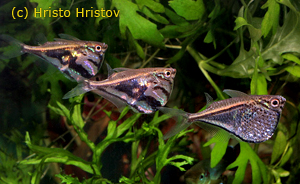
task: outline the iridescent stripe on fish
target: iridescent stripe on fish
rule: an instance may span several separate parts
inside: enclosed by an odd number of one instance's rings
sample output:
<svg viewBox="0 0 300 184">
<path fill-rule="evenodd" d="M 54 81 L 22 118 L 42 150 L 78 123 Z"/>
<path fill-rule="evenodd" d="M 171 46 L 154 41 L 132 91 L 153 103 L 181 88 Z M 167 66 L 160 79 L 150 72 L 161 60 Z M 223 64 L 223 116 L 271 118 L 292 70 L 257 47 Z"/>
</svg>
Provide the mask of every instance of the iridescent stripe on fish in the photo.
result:
<svg viewBox="0 0 300 184">
<path fill-rule="evenodd" d="M 58 38 L 51 42 L 47 42 L 39 46 L 30 46 L 20 42 L 11 37 L 7 35 L 0 35 L 0 40 L 2 40 L 18 47 L 19 51 L 16 51 L 14 56 L 10 56 L 8 55 L 3 58 L 8 59 L 24 53 L 30 53 L 35 55 L 47 61 L 59 69 L 63 73 L 68 77 L 75 80 L 79 82 L 90 78 L 96 75 L 100 68 L 104 60 L 104 54 L 108 47 L 105 43 L 98 42 L 92 41 L 83 41 L 78 39 L 74 37 L 63 35 L 65 37 L 71 38 L 71 40 L 62 39 Z"/>
<path fill-rule="evenodd" d="M 89 41 L 80 41 L 64 40 L 60 39 L 60 41 L 48 42 L 40 46 L 33 46 L 23 45 L 23 52 L 26 52 L 34 54 L 48 61 L 59 69 L 59 70 L 77 81 L 81 81 L 85 80 L 95 76 L 101 67 L 104 59 L 104 54 L 108 46 L 104 43 Z"/>
<path fill-rule="evenodd" d="M 80 85 L 73 90 L 66 94 L 64 98 L 69 98 L 88 91 L 92 91 L 97 94 L 109 100 L 117 106 L 121 110 L 128 104 L 135 112 L 144 113 L 152 113 L 156 111 L 158 107 L 164 106 L 167 102 L 172 91 L 173 87 L 173 82 L 176 72 L 176 70 L 172 68 L 154 68 L 132 69 L 124 69 L 123 67 L 121 72 L 115 73 L 109 76 L 108 79 L 101 81 L 95 81 L 87 80 L 84 85 Z"/>
<path fill-rule="evenodd" d="M 229 90 L 224 90 L 225 93 L 232 97 L 232 98 L 214 102 L 211 103 L 206 109 L 198 113 L 188 113 L 180 110 L 165 108 L 158 108 L 162 111 L 178 118 L 175 126 L 163 137 L 166 139 L 178 133 L 194 123 L 195 123 L 201 127 L 206 129 L 218 127 L 227 131 L 243 141 L 257 143 L 265 141 L 271 138 L 279 122 L 280 118 L 286 99 L 279 95 L 248 95 L 239 91 Z M 207 94 L 207 98 L 210 102 L 211 97 Z M 207 128 L 208 124 L 213 126 Z"/>
<path fill-rule="evenodd" d="M 276 95 L 248 95 L 250 96 L 238 97 L 215 102 L 210 105 L 207 109 L 201 112 L 193 114 L 189 114 L 188 122 L 192 122 L 199 121 L 211 124 L 222 128 L 228 131 L 238 137 L 244 141 L 257 143 L 262 142 L 271 138 L 278 124 L 282 110 L 284 106 L 286 100 L 282 96 Z"/>
</svg>

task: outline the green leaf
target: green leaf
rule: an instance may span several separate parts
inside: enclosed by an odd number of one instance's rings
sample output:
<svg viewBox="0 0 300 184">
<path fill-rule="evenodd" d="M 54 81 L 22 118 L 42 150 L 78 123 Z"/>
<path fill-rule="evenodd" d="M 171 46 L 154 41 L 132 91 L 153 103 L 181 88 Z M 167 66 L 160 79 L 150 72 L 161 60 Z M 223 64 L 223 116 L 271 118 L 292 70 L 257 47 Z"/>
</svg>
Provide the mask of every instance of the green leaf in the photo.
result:
<svg viewBox="0 0 300 184">
<path fill-rule="evenodd" d="M 163 39 L 164 39 L 160 32 L 157 30 L 157 26 L 137 13 L 138 10 L 139 12 L 138 6 L 130 1 L 126 0 L 113 0 L 112 2 L 115 7 L 119 10 L 120 10 L 119 20 L 119 24 L 120 30 L 122 36 L 125 37 L 126 29 L 127 28 L 129 29 L 134 39 L 141 39 L 146 42 L 152 45 L 163 48 L 164 46 Z"/>
<path fill-rule="evenodd" d="M 236 30 L 243 26 L 248 25 L 249 25 L 247 21 L 242 17 L 237 17 L 235 21 L 236 27 L 235 25 L 234 30 Z"/>
<path fill-rule="evenodd" d="M 300 40 L 300 14 L 292 11 L 290 11 L 286 16 L 285 20 L 284 18 L 284 23 L 282 27 L 278 28 L 276 33 L 271 39 L 269 43 L 264 49 L 261 53 L 264 60 L 267 60 L 272 59 L 273 62 L 278 64 L 282 64 L 283 60 L 284 59 L 280 56 L 284 53 L 288 53 L 291 52 L 300 53 L 300 42 L 297 40 Z"/>
<path fill-rule="evenodd" d="M 240 142 L 240 153 L 237 159 L 227 167 L 227 169 L 231 169 L 237 167 L 239 167 L 238 168 L 235 174 L 235 179 L 234 177 L 233 183 L 236 184 L 242 183 L 242 182 L 244 178 L 246 169 L 249 160 L 252 168 L 252 179 L 253 183 L 261 183 L 261 178 L 263 179 L 263 183 L 267 183 L 267 171 L 266 167 L 263 162 L 262 162 L 258 156 L 249 145 L 248 143 L 244 142 Z"/>
<path fill-rule="evenodd" d="M 263 9 L 267 7 L 268 7 L 268 10 L 265 15 L 262 22 L 261 29 L 263 36 L 266 37 L 269 33 L 272 28 L 273 35 L 274 34 L 275 34 L 279 24 L 280 7 L 279 4 L 275 1 L 277 0 L 269 0 L 262 6 L 262 10 Z"/>
<path fill-rule="evenodd" d="M 151 19 L 163 24 L 169 24 L 169 21 L 165 18 L 159 14 L 151 12 L 147 7 L 143 7 L 141 10 L 142 14 L 143 13 L 150 18 L 151 18 Z"/>
<path fill-rule="evenodd" d="M 294 66 L 289 66 L 285 68 L 286 72 L 287 70 L 288 72 L 296 77 L 300 78 L 300 66 L 298 65 Z"/>
<path fill-rule="evenodd" d="M 159 13 L 164 13 L 165 11 L 165 9 L 163 5 L 158 2 L 156 2 L 153 0 L 136 0 L 137 6 L 138 4 L 139 9 L 141 9 L 145 6 L 149 7 L 152 11 Z"/>
<path fill-rule="evenodd" d="M 207 142 L 203 145 L 205 147 L 210 145 L 214 143 L 215 143 L 215 145 L 211 153 L 211 168 L 215 167 L 221 160 L 223 157 L 225 155 L 228 144 L 229 139 L 230 137 L 229 133 L 222 129 L 219 129 L 215 136 L 212 138 Z"/>
<path fill-rule="evenodd" d="M 300 64 L 300 59 L 296 56 L 292 54 L 288 53 L 281 56 L 283 57 L 283 58 L 294 62 L 298 64 L 299 66 Z"/>
<path fill-rule="evenodd" d="M 280 166 L 283 166 L 291 157 L 293 152 L 293 148 L 291 147 L 289 148 L 288 149 L 288 150 L 284 156 L 283 155 L 282 159 L 280 163 Z"/>
<path fill-rule="evenodd" d="M 266 79 L 264 75 L 260 73 L 261 74 L 254 73 L 252 78 L 250 86 L 251 90 L 251 94 L 254 95 L 264 95 L 268 94 L 267 88 L 267 84 Z"/>
<path fill-rule="evenodd" d="M 282 131 L 278 131 L 275 141 L 272 153 L 271 161 L 271 165 L 272 164 L 279 159 L 279 158 L 283 153 L 285 149 L 287 143 L 286 138 L 286 137 Z"/>
<path fill-rule="evenodd" d="M 187 20 L 194 20 L 201 19 L 205 11 L 205 9 L 204 4 L 202 0 L 195 0 L 197 1 L 191 0 L 171 0 L 173 1 L 169 1 L 169 5 L 174 9 L 177 14 L 183 17 Z"/>
</svg>

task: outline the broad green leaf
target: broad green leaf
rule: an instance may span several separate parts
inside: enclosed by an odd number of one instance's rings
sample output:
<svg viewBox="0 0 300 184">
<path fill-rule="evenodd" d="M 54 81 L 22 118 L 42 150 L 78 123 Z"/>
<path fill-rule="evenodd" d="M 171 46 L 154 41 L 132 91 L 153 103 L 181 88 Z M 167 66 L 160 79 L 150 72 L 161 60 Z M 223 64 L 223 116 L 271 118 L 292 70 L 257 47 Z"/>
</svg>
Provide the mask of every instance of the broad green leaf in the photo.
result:
<svg viewBox="0 0 300 184">
<path fill-rule="evenodd" d="M 163 39 L 164 39 L 160 32 L 157 30 L 157 26 L 137 13 L 138 10 L 139 12 L 138 6 L 130 1 L 126 0 L 113 0 L 112 3 L 118 10 L 120 10 L 119 20 L 119 24 L 120 30 L 122 36 L 125 37 L 126 29 L 127 28 L 129 29 L 132 35 L 135 39 L 140 39 L 152 45 L 163 48 L 164 46 Z"/>
<path fill-rule="evenodd" d="M 215 145 L 211 153 L 211 165 L 212 169 L 214 167 L 220 162 L 224 155 L 225 155 L 228 144 L 229 139 L 230 137 L 229 133 L 222 129 L 219 129 L 215 136 L 209 140 L 209 141 L 204 144 L 204 147 L 208 146 L 214 143 L 215 143 Z"/>
<path fill-rule="evenodd" d="M 174 9 L 177 14 L 183 17 L 187 20 L 194 20 L 201 19 L 205 11 L 205 9 L 204 4 L 202 0 L 195 0 L 197 1 L 191 0 L 171 0 L 173 1 L 169 1 L 169 5 Z"/>
<path fill-rule="evenodd" d="M 300 40 L 300 14 L 292 11 L 291 11 L 286 15 L 283 26 L 277 29 L 277 31 L 275 35 L 271 37 L 271 39 L 269 43 L 264 49 L 261 53 L 264 60 L 267 60 L 272 59 L 273 62 L 277 64 L 282 64 L 283 60 L 284 59 L 280 56 L 284 53 L 288 53 L 291 52 L 300 53 L 300 42 L 297 40 Z"/>
<path fill-rule="evenodd" d="M 142 57 L 140 58 L 145 59 L 145 53 L 143 49 L 139 44 L 137 41 L 137 40 L 134 39 L 131 33 L 126 34 L 128 35 L 129 44 L 130 42 L 132 46 L 133 45 L 136 50 L 137 53 L 139 57 Z"/>
<path fill-rule="evenodd" d="M 299 66 L 300 64 L 300 59 L 296 56 L 292 54 L 288 53 L 281 56 L 283 57 L 283 58 L 294 62 L 298 64 Z"/>
<path fill-rule="evenodd" d="M 283 153 L 285 149 L 287 143 L 286 138 L 286 137 L 283 133 L 282 131 L 278 131 L 275 141 L 272 153 L 271 162 L 271 164 L 275 164 L 273 163 L 279 159 L 279 158 Z"/>
<path fill-rule="evenodd" d="M 268 0 L 262 7 L 263 9 L 268 7 L 268 10 L 265 15 L 262 22 L 261 29 L 263 36 L 266 37 L 269 33 L 272 28 L 272 34 L 275 34 L 279 24 L 280 7 L 279 4 L 275 1 L 277 0 Z"/>
<path fill-rule="evenodd" d="M 288 72 L 296 77 L 300 78 L 300 66 L 298 65 L 294 66 L 289 66 L 285 68 L 286 72 L 287 70 Z"/>
</svg>

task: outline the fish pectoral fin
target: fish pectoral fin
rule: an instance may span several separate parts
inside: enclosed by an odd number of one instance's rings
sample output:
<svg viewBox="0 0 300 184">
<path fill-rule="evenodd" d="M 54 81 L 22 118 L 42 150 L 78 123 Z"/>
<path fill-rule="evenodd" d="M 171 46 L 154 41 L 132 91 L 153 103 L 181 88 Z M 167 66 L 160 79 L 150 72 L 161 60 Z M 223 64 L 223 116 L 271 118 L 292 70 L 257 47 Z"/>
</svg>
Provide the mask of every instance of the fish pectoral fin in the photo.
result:
<svg viewBox="0 0 300 184">
<path fill-rule="evenodd" d="M 98 90 L 93 90 L 92 92 L 101 96 L 112 103 L 118 108 L 119 112 L 122 112 L 127 105 L 127 103 L 126 103 L 117 97 L 114 96 L 106 92 Z"/>
<path fill-rule="evenodd" d="M 222 91 L 231 97 L 249 97 L 249 95 L 240 91 L 228 89 L 226 89 Z"/>
<path fill-rule="evenodd" d="M 113 73 L 116 73 L 114 71 L 106 61 L 106 63 L 108 75 L 109 78 Z"/>
<path fill-rule="evenodd" d="M 212 102 L 213 104 L 213 99 L 208 93 L 204 93 L 206 98 L 207 104 L 206 105 L 206 109 Z"/>
<path fill-rule="evenodd" d="M 184 130 L 192 124 L 190 123 L 188 123 L 188 114 L 185 112 L 181 110 L 177 109 L 170 108 L 164 107 L 158 107 L 156 108 L 165 114 L 169 115 L 171 119 L 172 118 L 175 119 L 176 123 L 175 124 L 164 136 L 164 140 L 165 140 L 177 134 L 183 130 Z"/>
<path fill-rule="evenodd" d="M 61 38 L 55 38 L 54 40 L 58 41 L 62 39 L 65 40 L 72 40 L 77 41 L 81 40 L 73 36 L 66 34 L 62 33 L 57 35 Z"/>
<path fill-rule="evenodd" d="M 85 82 L 83 83 L 78 84 L 75 88 L 74 88 L 63 96 L 63 99 L 67 99 L 73 97 L 83 94 L 89 91 L 91 91 L 91 89 L 86 87 L 87 84 Z"/>
</svg>

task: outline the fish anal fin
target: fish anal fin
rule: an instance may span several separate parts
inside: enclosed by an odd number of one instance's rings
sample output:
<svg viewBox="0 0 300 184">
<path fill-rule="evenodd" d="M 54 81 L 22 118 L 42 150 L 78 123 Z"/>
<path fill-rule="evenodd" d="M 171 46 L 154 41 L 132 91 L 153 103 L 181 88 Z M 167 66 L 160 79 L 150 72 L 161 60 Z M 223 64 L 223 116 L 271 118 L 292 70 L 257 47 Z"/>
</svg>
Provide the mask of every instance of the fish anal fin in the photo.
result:
<svg viewBox="0 0 300 184">
<path fill-rule="evenodd" d="M 208 132 L 212 137 L 216 136 L 220 137 L 218 138 L 223 142 L 224 140 L 224 142 L 228 141 L 229 137 L 230 139 L 229 133 L 225 130 L 219 127 L 203 122 L 199 122 L 201 121 L 197 122 L 193 122 L 201 128 Z"/>
<path fill-rule="evenodd" d="M 87 83 L 85 82 L 83 83 L 78 84 L 75 88 L 74 88 L 70 91 L 64 95 L 63 99 L 67 99 L 73 97 L 74 97 L 87 92 L 91 90 L 91 89 L 87 87 Z"/>
<path fill-rule="evenodd" d="M 164 140 L 165 140 L 177 134 L 191 125 L 192 124 L 188 122 L 188 113 L 185 112 L 181 110 L 177 109 L 170 108 L 164 107 L 158 107 L 158 111 L 159 110 L 165 114 L 166 114 L 170 116 L 170 118 L 173 118 L 176 122 L 174 126 L 164 135 Z"/>
<path fill-rule="evenodd" d="M 228 89 L 226 89 L 222 91 L 231 97 L 249 97 L 249 95 L 240 91 Z"/>
<path fill-rule="evenodd" d="M 104 91 L 103 91 L 96 89 L 94 90 L 92 90 L 92 92 L 101 96 L 112 103 L 117 107 L 120 112 L 122 112 L 127 105 L 127 103 L 117 97 L 114 96 Z M 131 109 L 133 109 L 132 107 Z"/>
</svg>

